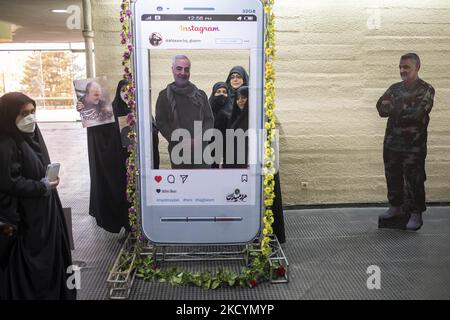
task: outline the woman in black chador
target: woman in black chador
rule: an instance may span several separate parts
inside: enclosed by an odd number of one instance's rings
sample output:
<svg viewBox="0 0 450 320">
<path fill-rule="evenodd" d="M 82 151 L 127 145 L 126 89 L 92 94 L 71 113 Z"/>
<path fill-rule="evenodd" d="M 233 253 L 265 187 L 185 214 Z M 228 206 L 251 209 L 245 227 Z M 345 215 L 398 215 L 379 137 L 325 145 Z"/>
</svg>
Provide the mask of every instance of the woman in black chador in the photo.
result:
<svg viewBox="0 0 450 320">
<path fill-rule="evenodd" d="M 227 78 L 226 81 L 227 87 L 228 85 L 229 96 L 232 102 L 234 102 L 236 95 L 237 90 L 241 87 L 244 86 L 249 86 L 249 77 L 244 67 L 240 66 L 236 66 L 231 69 Z"/>
<path fill-rule="evenodd" d="M 249 103 L 248 98 L 248 86 L 241 86 L 236 92 L 231 116 L 228 122 L 227 129 L 237 130 L 241 128 L 244 133 L 248 130 L 249 123 L 248 110 Z M 224 167 L 229 168 L 248 168 L 248 136 L 245 136 L 245 145 L 238 145 L 239 139 L 234 138 L 234 142 L 233 147 L 234 149 L 232 162 L 230 163 L 226 159 Z"/>
<path fill-rule="evenodd" d="M 222 158 L 225 159 L 226 157 L 226 132 L 227 126 L 231 116 L 232 108 L 232 102 L 229 97 L 227 84 L 224 82 L 217 82 L 213 87 L 211 95 L 209 101 L 213 114 L 214 118 L 214 128 L 220 131 L 222 135 L 223 143 L 223 149 Z M 219 168 L 220 160 L 219 163 L 213 164 L 212 168 Z"/>
<path fill-rule="evenodd" d="M 248 97 L 249 95 L 247 86 L 241 86 L 236 92 L 235 100 L 233 106 L 233 111 L 228 126 L 229 129 L 242 129 L 244 132 L 248 130 L 249 122 L 249 102 Z M 274 216 L 273 231 L 280 243 L 285 243 L 285 236 L 284 217 L 282 205 L 282 198 L 279 175 L 278 171 L 274 176 L 275 185 L 274 188 L 275 197 L 272 209 Z M 248 163 L 248 136 L 245 139 L 245 164 L 241 164 L 237 161 L 239 160 L 238 152 L 242 152 L 242 148 L 236 145 L 236 139 L 235 139 L 233 163 L 224 165 L 228 168 L 246 168 Z"/>
<path fill-rule="evenodd" d="M 126 159 L 127 153 L 125 147 L 123 149 L 119 127 L 118 116 L 126 115 L 126 110 L 117 105 L 117 96 L 120 100 L 121 87 L 120 82 L 116 94 L 116 98 L 113 103 L 115 122 L 91 127 L 87 127 L 88 153 L 91 185 L 90 192 L 89 214 L 96 218 L 97 225 L 109 232 L 116 233 L 120 233 L 122 226 L 129 232 L 128 212 L 129 204 L 126 197 Z"/>
<path fill-rule="evenodd" d="M 5 230 L 5 225 L 9 227 L 9 232 L 0 232 L 0 247 L 3 246 L 0 258 L 0 299 L 76 299 L 76 289 L 69 289 L 68 283 L 75 287 L 75 283 L 68 278 L 75 278 L 71 271 L 72 260 L 67 229 L 60 200 L 56 190 L 59 180 L 50 183 L 45 177 L 47 166 L 50 162 L 49 155 L 40 131 L 36 124 L 35 111 L 36 103 L 24 94 L 15 92 L 6 94 L 0 98 L 0 229 Z"/>
<path fill-rule="evenodd" d="M 128 97 L 124 87 L 127 85 L 128 81 L 126 80 L 121 80 L 118 84 L 114 100 L 112 104 L 113 110 L 117 121 L 118 117 L 128 116 L 131 112 L 126 102 Z M 159 169 L 160 160 L 159 151 L 159 141 L 158 134 L 159 132 L 156 127 L 154 120 L 152 116 L 152 132 L 153 154 L 153 169 Z M 128 137 L 128 133 L 132 130 L 129 126 L 123 128 L 120 132 L 120 134 L 122 141 L 123 153 L 127 159 L 129 155 L 128 146 L 131 142 Z"/>
</svg>

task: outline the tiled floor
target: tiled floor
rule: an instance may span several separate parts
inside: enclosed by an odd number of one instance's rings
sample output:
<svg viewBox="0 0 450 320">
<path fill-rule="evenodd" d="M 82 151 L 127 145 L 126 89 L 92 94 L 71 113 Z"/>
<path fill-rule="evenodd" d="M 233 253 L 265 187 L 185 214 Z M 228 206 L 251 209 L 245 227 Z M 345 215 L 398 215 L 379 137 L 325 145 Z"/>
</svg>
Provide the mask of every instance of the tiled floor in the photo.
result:
<svg viewBox="0 0 450 320">
<path fill-rule="evenodd" d="M 255 289 L 229 288 L 208 291 L 189 286 L 175 287 L 166 283 L 146 282 L 139 280 L 135 282 L 130 299 L 210 299 L 215 300 L 280 299 L 284 300 L 301 299 L 450 299 L 450 207 L 430 207 L 426 213 L 424 226 L 418 233 L 393 230 L 378 230 L 377 225 L 377 215 L 383 212 L 384 208 L 351 208 L 285 211 L 287 242 L 283 247 L 290 264 L 290 282 L 286 284 L 262 284 Z M 41 123 L 41 127 L 53 162 L 62 162 L 61 182 L 59 190 L 64 206 L 73 208 L 73 230 L 75 242 L 74 259 L 86 262 L 86 268 L 82 269 L 81 288 L 78 299 L 108 299 L 106 279 L 121 246 L 119 241 L 123 236 L 108 233 L 99 228 L 88 214 L 89 188 L 89 171 L 87 158 L 86 133 L 79 123 Z M 379 266 L 381 271 L 381 290 L 371 290 L 367 289 L 367 268 L 372 265 Z M 202 268 L 209 266 L 203 262 Z M 224 261 L 223 267 L 228 267 Z"/>
</svg>

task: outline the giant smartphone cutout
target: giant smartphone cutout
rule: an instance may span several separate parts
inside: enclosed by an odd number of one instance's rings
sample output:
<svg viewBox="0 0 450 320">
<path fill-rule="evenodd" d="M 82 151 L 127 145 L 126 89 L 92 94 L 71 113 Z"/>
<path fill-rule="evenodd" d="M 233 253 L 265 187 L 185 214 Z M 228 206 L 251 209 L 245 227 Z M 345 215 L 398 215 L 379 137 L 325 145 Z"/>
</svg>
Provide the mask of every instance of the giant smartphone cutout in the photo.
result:
<svg viewBox="0 0 450 320">
<path fill-rule="evenodd" d="M 222 1 L 208 0 L 170 1 L 150 1 L 138 0 L 133 7 L 134 12 L 136 92 L 138 119 L 139 155 L 139 195 L 141 208 L 141 221 L 143 232 L 150 241 L 157 244 L 230 244 L 247 243 L 257 237 L 261 229 L 262 191 L 261 161 L 263 138 L 260 133 L 263 126 L 264 16 L 263 6 L 260 0 Z M 190 82 L 210 96 L 214 83 L 226 80 L 229 72 L 236 65 L 242 65 L 249 74 L 248 93 L 248 141 L 245 145 L 248 158 L 244 167 L 211 168 L 207 164 L 194 167 L 173 165 L 169 155 L 167 138 L 160 136 L 159 152 L 161 157 L 160 169 L 154 169 L 152 129 L 152 118 L 161 118 L 161 103 L 157 101 L 160 95 L 171 104 L 170 112 L 183 106 L 173 105 L 167 92 L 167 86 L 175 80 L 172 71 L 173 57 L 177 55 L 187 56 L 190 61 Z M 198 151 L 198 137 L 192 140 L 192 150 Z M 203 144 L 200 137 L 200 151 L 208 137 L 203 136 Z M 177 109 L 177 116 L 186 110 Z M 173 122 L 176 117 L 171 114 L 169 118 Z M 175 122 L 181 127 L 184 120 Z M 207 133 L 200 131 L 200 136 Z M 162 133 L 165 128 L 159 128 Z"/>
</svg>

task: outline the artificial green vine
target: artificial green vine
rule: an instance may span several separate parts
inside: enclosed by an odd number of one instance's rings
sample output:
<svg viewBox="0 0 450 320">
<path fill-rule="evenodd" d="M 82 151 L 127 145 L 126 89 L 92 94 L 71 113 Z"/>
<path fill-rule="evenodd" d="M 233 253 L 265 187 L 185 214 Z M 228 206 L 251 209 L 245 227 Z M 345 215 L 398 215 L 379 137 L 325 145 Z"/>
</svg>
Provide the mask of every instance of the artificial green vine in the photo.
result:
<svg viewBox="0 0 450 320">
<path fill-rule="evenodd" d="M 216 289 L 222 287 L 233 287 L 237 286 L 254 288 L 260 283 L 270 280 L 270 267 L 266 257 L 260 252 L 250 252 L 250 262 L 248 266 L 241 269 L 240 273 L 226 270 L 220 270 L 216 273 L 206 272 L 188 272 L 175 268 L 164 270 L 157 265 L 152 256 L 143 257 L 138 263 L 137 272 L 137 276 L 148 281 L 153 281 L 168 282 L 174 285 L 191 285 L 207 289 Z M 284 277 L 286 270 L 281 264 L 273 269 L 277 277 Z"/>
</svg>

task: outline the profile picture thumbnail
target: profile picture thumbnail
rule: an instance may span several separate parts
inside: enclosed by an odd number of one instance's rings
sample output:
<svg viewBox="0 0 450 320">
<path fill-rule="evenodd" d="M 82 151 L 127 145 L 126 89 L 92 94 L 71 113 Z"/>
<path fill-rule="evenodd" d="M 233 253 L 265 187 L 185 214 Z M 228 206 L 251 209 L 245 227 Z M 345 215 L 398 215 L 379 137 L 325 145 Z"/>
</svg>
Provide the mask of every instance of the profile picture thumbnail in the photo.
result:
<svg viewBox="0 0 450 320">
<path fill-rule="evenodd" d="M 153 32 L 150 37 L 149 40 L 151 45 L 154 46 L 158 46 L 162 43 L 163 39 L 161 35 L 159 33 L 155 32 Z"/>
</svg>

